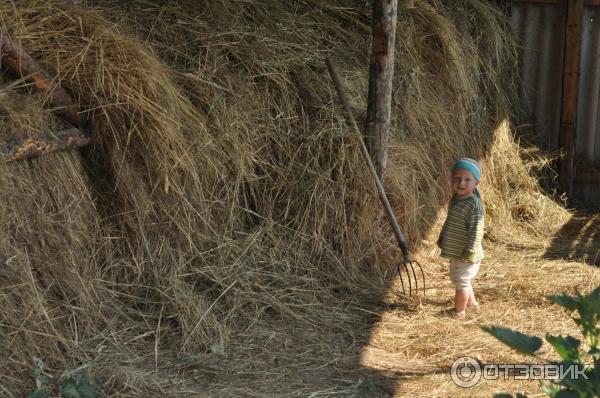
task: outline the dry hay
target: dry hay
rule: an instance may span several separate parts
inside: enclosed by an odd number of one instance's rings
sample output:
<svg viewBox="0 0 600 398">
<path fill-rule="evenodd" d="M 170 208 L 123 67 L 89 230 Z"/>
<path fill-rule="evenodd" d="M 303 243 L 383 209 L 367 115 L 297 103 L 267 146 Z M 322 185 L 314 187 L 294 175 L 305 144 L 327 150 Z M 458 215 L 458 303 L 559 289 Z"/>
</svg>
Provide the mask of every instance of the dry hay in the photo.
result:
<svg viewBox="0 0 600 398">
<path fill-rule="evenodd" d="M 525 393 L 529 396 L 543 396 L 537 380 L 483 380 L 474 387 L 466 389 L 457 387 L 448 375 L 452 362 L 463 356 L 470 356 L 485 364 L 540 364 L 544 361 L 516 353 L 479 329 L 481 325 L 503 326 L 543 338 L 548 333 L 555 335 L 571 335 L 584 340 L 570 313 L 551 303 L 545 296 L 559 292 L 588 291 L 600 285 L 600 270 L 590 266 L 591 262 L 583 258 L 574 258 L 571 262 L 556 255 L 553 247 L 557 241 L 574 245 L 588 245 L 587 251 L 599 253 L 600 239 L 587 239 L 565 229 L 553 239 L 541 238 L 522 247 L 516 246 L 511 242 L 488 244 L 487 259 L 473 287 L 482 307 L 479 313 L 468 311 L 466 321 L 449 320 L 440 315 L 440 309 L 451 308 L 453 293 L 443 266 L 432 270 L 430 295 L 413 303 L 411 311 L 399 310 L 397 297 L 389 294 L 379 310 L 380 319 L 362 353 L 362 364 L 389 376 L 387 382 L 399 397 L 409 397 L 426 390 L 429 397 L 489 397 L 496 393 Z M 551 346 L 545 342 L 540 354 L 543 359 L 559 360 Z M 597 215 L 587 219 L 587 226 L 598 229 L 600 220 Z M 573 227 L 571 220 L 566 226 Z"/>
<path fill-rule="evenodd" d="M 1 166 L 0 224 L 8 226 L 0 236 L 4 267 L 0 273 L 0 325 L 3 337 L 0 388 L 12 393 L 32 388 L 31 356 L 43 357 L 52 375 L 82 366 L 93 366 L 106 382 L 106 393 L 132 396 L 214 388 L 229 396 L 270 393 L 268 386 L 247 386 L 247 380 L 260 374 L 300 396 L 334 394 L 349 395 L 358 389 L 350 369 L 331 390 L 303 379 L 290 381 L 290 375 L 307 371 L 315 381 L 327 365 L 319 361 L 324 349 L 339 348 L 336 358 L 358 350 L 370 322 L 356 308 L 381 299 L 387 291 L 398 253 L 380 210 L 375 191 L 334 97 L 322 58 L 328 53 L 334 58 L 358 113 L 366 108 L 369 10 L 353 2 L 185 1 L 157 6 L 144 1 L 100 3 L 73 7 L 57 1 L 0 1 L 0 14 L 5 28 L 73 94 L 92 122 L 95 145 L 89 151 L 64 153 L 30 162 Z M 512 139 L 509 123 L 514 52 L 501 15 L 479 0 L 450 3 L 417 1 L 416 9 L 399 11 L 394 113 L 386 185 L 400 223 L 422 258 L 430 250 L 449 191 L 446 183 L 452 161 L 467 154 L 482 159 L 485 177 L 482 188 L 489 217 L 488 238 L 493 245 L 509 240 L 525 245 L 551 235 L 569 216 L 540 192 Z M 2 127 L 15 135 L 57 128 L 59 124 L 43 107 L 40 95 L 23 98 L 27 89 L 3 84 Z M 239 379 L 224 386 L 227 373 L 234 373 Z M 428 267 L 425 272 L 436 281 L 436 271 Z"/>
</svg>

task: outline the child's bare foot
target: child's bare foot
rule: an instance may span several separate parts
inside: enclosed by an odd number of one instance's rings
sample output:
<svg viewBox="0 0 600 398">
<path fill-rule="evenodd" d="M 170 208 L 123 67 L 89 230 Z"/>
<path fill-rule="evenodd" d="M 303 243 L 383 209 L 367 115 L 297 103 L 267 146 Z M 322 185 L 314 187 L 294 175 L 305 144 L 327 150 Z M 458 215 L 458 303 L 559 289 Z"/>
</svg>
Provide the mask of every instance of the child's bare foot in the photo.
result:
<svg viewBox="0 0 600 398">
<path fill-rule="evenodd" d="M 473 300 L 469 300 L 466 307 L 467 310 L 475 312 L 479 312 L 480 310 L 480 305 L 478 301 Z"/>
<path fill-rule="evenodd" d="M 445 316 L 452 318 L 459 319 L 464 319 L 466 316 L 465 310 L 461 311 L 457 311 L 456 309 L 452 308 L 453 309 L 448 309 L 441 312 L 442 315 Z"/>
</svg>

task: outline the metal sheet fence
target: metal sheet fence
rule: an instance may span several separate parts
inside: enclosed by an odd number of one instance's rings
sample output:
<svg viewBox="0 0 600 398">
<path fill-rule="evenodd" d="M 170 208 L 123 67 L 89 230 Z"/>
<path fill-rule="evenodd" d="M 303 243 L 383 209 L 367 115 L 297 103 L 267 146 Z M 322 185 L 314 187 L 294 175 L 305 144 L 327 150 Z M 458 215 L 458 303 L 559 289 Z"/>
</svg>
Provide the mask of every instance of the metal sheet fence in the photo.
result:
<svg viewBox="0 0 600 398">
<path fill-rule="evenodd" d="M 560 125 L 565 22 L 565 16 L 558 1 L 554 4 L 512 1 L 510 11 L 510 19 L 513 31 L 520 46 L 519 51 L 520 72 L 523 83 L 524 94 L 530 107 L 530 121 L 536 132 L 535 143 L 545 149 L 554 150 L 559 148 L 558 140 Z M 577 117 L 576 146 L 576 163 L 600 165 L 600 7 L 588 3 L 584 8 L 582 22 L 582 33 Z M 586 177 L 586 181 L 575 180 L 574 194 L 585 200 L 600 200 L 600 182 Z"/>
</svg>

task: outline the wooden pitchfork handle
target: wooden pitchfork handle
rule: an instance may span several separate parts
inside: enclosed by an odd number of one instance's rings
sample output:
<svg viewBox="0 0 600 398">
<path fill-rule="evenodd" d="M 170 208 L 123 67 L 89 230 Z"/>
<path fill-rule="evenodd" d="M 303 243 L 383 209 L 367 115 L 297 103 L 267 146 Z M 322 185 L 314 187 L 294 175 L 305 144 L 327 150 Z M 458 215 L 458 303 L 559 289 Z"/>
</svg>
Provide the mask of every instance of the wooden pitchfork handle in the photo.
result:
<svg viewBox="0 0 600 398">
<path fill-rule="evenodd" d="M 403 263 L 407 274 L 409 285 L 409 294 L 412 294 L 412 285 L 409 270 L 410 266 L 415 282 L 415 286 L 418 292 L 417 279 L 413 264 L 417 265 L 421 271 L 423 282 L 423 290 L 425 293 L 425 277 L 421 265 L 416 261 L 411 260 L 406 240 L 396 219 L 386 194 L 382 183 L 376 171 L 363 139 L 359 138 L 361 151 L 363 157 L 375 181 L 379 198 L 382 204 L 387 218 L 393 230 L 395 237 L 403 255 Z M 349 123 L 354 130 L 358 137 L 361 137 L 361 132 L 357 125 L 355 120 L 347 98 L 337 74 L 329 57 L 325 58 L 326 64 L 335 86 L 340 100 L 345 108 Z M 403 292 L 404 290 L 404 284 L 400 267 L 398 263 L 398 271 L 401 281 Z"/>
<path fill-rule="evenodd" d="M 379 197 L 385 211 L 388 220 L 392 227 L 394 234 L 403 254 L 405 262 L 410 262 L 410 259 L 407 242 L 401 231 L 389 202 L 382 183 L 376 171 L 363 139 L 359 139 L 362 154 L 375 181 Z M 345 109 L 349 123 L 359 137 L 362 136 L 354 118 L 347 98 L 337 74 L 333 66 L 329 57 L 326 57 L 326 63 L 339 97 Z"/>
</svg>

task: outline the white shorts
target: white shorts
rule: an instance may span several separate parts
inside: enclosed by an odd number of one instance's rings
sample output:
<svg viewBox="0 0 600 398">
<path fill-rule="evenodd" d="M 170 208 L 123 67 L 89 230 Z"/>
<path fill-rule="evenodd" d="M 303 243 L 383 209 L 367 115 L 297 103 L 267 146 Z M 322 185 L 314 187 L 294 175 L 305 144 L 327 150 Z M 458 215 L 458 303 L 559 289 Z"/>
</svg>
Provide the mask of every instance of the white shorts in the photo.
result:
<svg viewBox="0 0 600 398">
<path fill-rule="evenodd" d="M 473 263 L 466 263 L 455 260 L 451 260 L 449 268 L 449 275 L 451 280 L 455 286 L 457 290 L 462 290 L 471 287 L 471 282 L 476 276 L 479 270 L 480 266 L 480 261 Z"/>
</svg>

